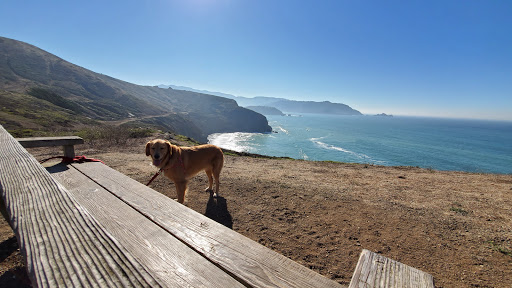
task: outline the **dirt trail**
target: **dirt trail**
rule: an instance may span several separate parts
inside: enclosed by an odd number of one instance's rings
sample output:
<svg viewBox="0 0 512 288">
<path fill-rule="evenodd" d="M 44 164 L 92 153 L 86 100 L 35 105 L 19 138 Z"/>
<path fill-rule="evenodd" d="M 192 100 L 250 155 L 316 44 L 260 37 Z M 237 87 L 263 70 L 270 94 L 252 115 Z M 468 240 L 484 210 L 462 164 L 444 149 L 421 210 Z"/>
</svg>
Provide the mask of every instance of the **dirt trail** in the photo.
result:
<svg viewBox="0 0 512 288">
<path fill-rule="evenodd" d="M 103 123 L 115 126 L 119 126 L 130 122 L 136 121 L 153 118 L 160 117 L 166 117 L 176 113 L 172 112 L 169 112 L 169 113 L 158 115 L 149 115 L 140 117 L 136 117 L 126 118 L 121 120 L 113 121 L 100 121 Z"/>
</svg>

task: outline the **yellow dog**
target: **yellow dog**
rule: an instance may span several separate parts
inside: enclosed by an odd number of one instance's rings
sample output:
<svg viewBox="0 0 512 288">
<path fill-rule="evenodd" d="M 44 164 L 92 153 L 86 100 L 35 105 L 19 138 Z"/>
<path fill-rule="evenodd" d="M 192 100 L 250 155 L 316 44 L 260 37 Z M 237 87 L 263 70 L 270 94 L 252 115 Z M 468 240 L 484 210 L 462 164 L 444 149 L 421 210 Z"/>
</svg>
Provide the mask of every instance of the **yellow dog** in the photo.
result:
<svg viewBox="0 0 512 288">
<path fill-rule="evenodd" d="M 178 202 L 183 204 L 189 180 L 200 172 L 204 170 L 209 178 L 209 185 L 206 190 L 213 194 L 213 178 L 215 178 L 216 185 L 215 194 L 218 195 L 219 191 L 219 181 L 220 173 L 222 169 L 224 161 L 224 156 L 222 151 L 219 147 L 212 145 L 202 145 L 191 147 L 180 147 L 172 144 L 168 141 L 160 139 L 156 139 L 148 142 L 146 145 L 146 155 L 151 156 L 154 166 L 161 169 L 164 173 L 164 175 L 173 181 L 177 189 Z"/>
</svg>

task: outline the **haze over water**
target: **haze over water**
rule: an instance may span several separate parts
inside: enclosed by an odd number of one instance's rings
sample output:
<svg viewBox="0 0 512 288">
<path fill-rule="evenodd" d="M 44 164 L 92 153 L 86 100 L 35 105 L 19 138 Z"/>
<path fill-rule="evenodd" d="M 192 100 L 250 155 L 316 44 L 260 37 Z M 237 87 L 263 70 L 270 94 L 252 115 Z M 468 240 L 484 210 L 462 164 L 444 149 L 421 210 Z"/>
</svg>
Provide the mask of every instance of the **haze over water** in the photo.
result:
<svg viewBox="0 0 512 288">
<path fill-rule="evenodd" d="M 283 156 L 299 159 L 319 161 L 334 161 L 356 163 L 364 163 L 389 166 L 415 166 L 440 170 L 512 174 L 512 122 L 473 120 L 407 117 L 348 116 L 309 114 L 290 116 L 266 116 L 275 133 L 264 134 L 252 133 L 229 133 L 213 134 L 209 136 L 209 143 L 228 149 L 272 156 Z"/>
</svg>

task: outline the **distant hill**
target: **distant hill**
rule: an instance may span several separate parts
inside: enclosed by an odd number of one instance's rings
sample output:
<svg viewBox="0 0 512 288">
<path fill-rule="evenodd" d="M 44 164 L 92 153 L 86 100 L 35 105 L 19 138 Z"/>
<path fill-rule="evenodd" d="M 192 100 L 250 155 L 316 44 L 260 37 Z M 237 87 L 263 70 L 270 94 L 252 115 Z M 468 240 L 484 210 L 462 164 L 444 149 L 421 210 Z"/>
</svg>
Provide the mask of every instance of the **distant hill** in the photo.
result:
<svg viewBox="0 0 512 288">
<path fill-rule="evenodd" d="M 279 109 L 286 112 L 305 113 L 331 114 L 344 115 L 363 115 L 358 111 L 353 109 L 347 105 L 339 103 L 332 103 L 328 101 L 321 102 L 305 101 L 279 100 L 281 101 L 272 102 L 270 105 Z"/>
<path fill-rule="evenodd" d="M 382 113 L 378 114 L 374 115 L 374 116 L 385 117 L 393 117 L 393 115 L 384 113 Z"/>
<path fill-rule="evenodd" d="M 235 100 L 241 107 L 262 106 L 273 107 L 285 112 L 306 113 L 332 114 L 343 115 L 362 115 L 362 113 L 344 104 L 338 103 L 334 103 L 327 101 L 322 102 L 310 101 L 298 101 L 281 98 L 259 96 L 251 98 L 231 95 L 225 93 L 200 90 L 182 86 L 164 85 L 158 85 L 163 88 L 170 87 L 181 90 L 201 92 L 228 98 Z"/>
<path fill-rule="evenodd" d="M 232 99 L 236 98 L 238 96 L 234 96 L 230 94 L 205 90 L 195 89 L 190 87 L 174 85 L 167 85 L 161 84 L 157 86 L 157 87 L 165 89 L 171 88 L 175 90 L 181 90 L 195 92 L 204 94 L 213 95 L 225 98 Z"/>
<path fill-rule="evenodd" d="M 136 124 L 164 128 L 205 142 L 207 135 L 220 132 L 270 132 L 271 128 L 264 116 L 251 110 L 240 107 L 233 100 L 197 92 L 136 85 L 82 68 L 29 44 L 11 39 L 0 37 L 0 100 L 3 106 L 0 107 L 0 123 L 7 129 L 22 129 L 28 125 L 33 129 L 44 129 L 67 126 L 71 127 L 88 122 L 130 119 Z M 64 124 L 50 121 L 51 125 L 37 119 L 40 112 L 38 107 L 44 107 L 46 114 L 54 114 L 67 119 Z M 30 103 L 42 103 L 36 107 L 27 104 Z"/>
<path fill-rule="evenodd" d="M 248 106 L 244 108 L 246 108 L 257 112 L 264 115 L 277 115 L 284 116 L 285 114 L 281 111 L 278 109 L 274 107 L 264 106 Z"/>
</svg>

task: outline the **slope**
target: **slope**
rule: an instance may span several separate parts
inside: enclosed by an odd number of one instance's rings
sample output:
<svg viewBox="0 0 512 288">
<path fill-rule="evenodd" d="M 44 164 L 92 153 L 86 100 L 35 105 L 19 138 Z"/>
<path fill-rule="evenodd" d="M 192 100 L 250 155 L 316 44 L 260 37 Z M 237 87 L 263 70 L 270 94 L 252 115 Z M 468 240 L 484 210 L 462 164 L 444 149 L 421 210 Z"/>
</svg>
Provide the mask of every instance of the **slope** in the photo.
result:
<svg viewBox="0 0 512 288">
<path fill-rule="evenodd" d="M 181 133 L 204 142 L 208 134 L 219 132 L 270 132 L 271 128 L 264 116 L 255 112 L 238 106 L 234 100 L 200 93 L 136 85 L 82 68 L 34 46 L 26 43 L 6 38 L 0 37 L 0 90 L 32 96 L 73 112 L 77 115 L 96 120 L 110 121 L 152 115 L 158 115 L 161 119 L 157 121 L 147 118 L 143 122 L 163 122 L 165 127 L 180 126 Z M 6 107 L 15 111 L 14 102 Z M 21 123 L 14 121 L 11 125 L 22 127 Z"/>
</svg>

